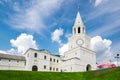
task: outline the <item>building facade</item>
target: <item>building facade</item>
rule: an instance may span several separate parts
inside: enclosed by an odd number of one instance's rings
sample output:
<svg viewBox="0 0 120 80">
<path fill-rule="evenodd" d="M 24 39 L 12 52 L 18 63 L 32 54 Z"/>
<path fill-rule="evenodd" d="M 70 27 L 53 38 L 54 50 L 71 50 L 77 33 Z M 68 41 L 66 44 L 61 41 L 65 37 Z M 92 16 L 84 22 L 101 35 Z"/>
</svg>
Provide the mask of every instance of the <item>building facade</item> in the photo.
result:
<svg viewBox="0 0 120 80">
<path fill-rule="evenodd" d="M 82 19 L 80 15 L 80 11 L 78 11 L 75 21 L 72 31 L 72 35 L 68 40 L 68 51 L 67 51 L 62 55 L 61 56 L 57 55 L 53 55 L 48 51 L 44 49 L 45 50 L 38 50 L 30 48 L 25 52 L 24 56 L 19 56 L 4 54 L 0 54 L 0 69 L 3 70 L 21 70 L 38 71 L 49 71 L 66 72 L 78 72 L 82 71 L 95 70 L 96 68 L 96 53 L 90 49 L 90 38 L 91 37 L 87 36 L 85 26 L 82 21 Z"/>
</svg>

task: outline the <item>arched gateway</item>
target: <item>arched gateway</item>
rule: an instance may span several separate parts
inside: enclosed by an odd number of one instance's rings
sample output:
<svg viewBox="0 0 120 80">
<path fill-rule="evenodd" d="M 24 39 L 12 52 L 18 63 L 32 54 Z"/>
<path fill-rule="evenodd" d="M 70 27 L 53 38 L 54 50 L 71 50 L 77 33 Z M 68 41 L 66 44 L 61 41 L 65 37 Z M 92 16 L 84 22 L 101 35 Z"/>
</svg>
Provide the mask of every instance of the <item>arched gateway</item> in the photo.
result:
<svg viewBox="0 0 120 80">
<path fill-rule="evenodd" d="M 91 69 L 91 65 L 89 63 L 86 67 L 86 71 L 90 71 Z"/>
<path fill-rule="evenodd" d="M 32 67 L 32 71 L 38 71 L 38 67 L 35 65 Z"/>
</svg>

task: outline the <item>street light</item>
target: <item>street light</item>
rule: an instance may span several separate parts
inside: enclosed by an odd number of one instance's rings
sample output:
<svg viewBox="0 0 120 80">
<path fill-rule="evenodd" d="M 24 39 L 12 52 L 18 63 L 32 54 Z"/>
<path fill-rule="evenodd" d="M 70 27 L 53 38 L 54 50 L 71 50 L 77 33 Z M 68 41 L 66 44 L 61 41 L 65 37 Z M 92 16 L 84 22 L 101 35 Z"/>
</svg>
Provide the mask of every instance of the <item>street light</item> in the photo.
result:
<svg viewBox="0 0 120 80">
<path fill-rule="evenodd" d="M 117 66 L 119 66 L 118 61 L 118 60 L 120 57 L 118 53 L 117 56 L 114 57 L 117 59 Z"/>
</svg>

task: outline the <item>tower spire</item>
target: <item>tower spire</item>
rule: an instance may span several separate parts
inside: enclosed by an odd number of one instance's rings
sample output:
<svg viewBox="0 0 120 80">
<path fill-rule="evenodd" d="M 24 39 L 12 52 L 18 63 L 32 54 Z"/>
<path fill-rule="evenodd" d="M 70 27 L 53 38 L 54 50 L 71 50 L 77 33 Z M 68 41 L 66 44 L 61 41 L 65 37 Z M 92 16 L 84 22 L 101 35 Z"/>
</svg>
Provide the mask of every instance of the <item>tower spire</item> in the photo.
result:
<svg viewBox="0 0 120 80">
<path fill-rule="evenodd" d="M 83 22 L 81 17 L 80 14 L 80 7 L 78 5 L 78 11 L 75 22 L 74 24 L 76 24 L 74 25 L 78 24 L 83 26 Z"/>
<path fill-rule="evenodd" d="M 84 34 L 85 33 L 85 29 L 82 19 L 80 15 L 80 7 L 78 5 L 78 10 L 76 18 L 74 24 L 74 26 L 73 29 L 74 27 L 73 34 Z"/>
</svg>

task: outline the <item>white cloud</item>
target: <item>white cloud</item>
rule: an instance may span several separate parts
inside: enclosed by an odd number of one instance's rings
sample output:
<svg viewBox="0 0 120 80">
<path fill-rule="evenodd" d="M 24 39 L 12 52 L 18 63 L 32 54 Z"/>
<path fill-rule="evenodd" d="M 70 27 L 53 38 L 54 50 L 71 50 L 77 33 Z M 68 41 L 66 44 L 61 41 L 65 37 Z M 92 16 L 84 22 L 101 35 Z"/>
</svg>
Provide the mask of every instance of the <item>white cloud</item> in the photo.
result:
<svg viewBox="0 0 120 80">
<path fill-rule="evenodd" d="M 95 7 L 99 5 L 101 3 L 102 3 L 103 0 L 96 0 L 95 3 Z"/>
<path fill-rule="evenodd" d="M 96 8 L 93 9 L 93 11 L 90 14 L 87 14 L 88 19 L 87 20 L 91 20 L 105 14 L 104 14 L 113 13 L 111 16 L 114 16 L 115 17 L 114 15 L 115 15 L 115 14 L 117 11 L 120 11 L 120 7 L 119 7 L 119 0 L 114 0 L 114 2 L 110 0 L 102 0 L 102 3 L 101 6 L 99 6 Z M 113 10 L 111 10 L 113 8 Z M 118 14 L 119 14 L 119 13 Z M 114 15 L 113 15 L 114 14 Z"/>
<path fill-rule="evenodd" d="M 63 34 L 63 29 L 59 28 L 60 29 L 56 29 L 51 35 L 52 42 L 53 41 L 57 42 L 61 45 L 62 44 L 60 38 Z"/>
<path fill-rule="evenodd" d="M 67 39 L 71 36 L 73 35 L 70 33 L 66 33 L 65 36 Z"/>
<path fill-rule="evenodd" d="M 18 2 L 15 2 L 13 5 L 13 7 L 14 11 L 18 12 L 22 10 L 21 9 L 20 6 Z"/>
<path fill-rule="evenodd" d="M 10 42 L 12 46 L 13 47 L 15 47 L 8 52 L 14 52 L 17 48 L 18 53 L 22 54 L 21 53 L 23 54 L 26 50 L 30 48 L 34 48 L 37 49 L 36 41 L 34 40 L 32 35 L 29 35 L 25 33 L 23 33 L 20 35 L 15 39 L 11 39 Z"/>
<path fill-rule="evenodd" d="M 62 55 L 63 55 L 64 52 L 68 51 L 68 43 L 65 44 L 59 48 L 59 54 Z"/>
<path fill-rule="evenodd" d="M 91 49 L 95 51 L 97 56 L 97 61 L 99 62 L 107 60 L 107 61 L 110 60 L 112 54 L 111 51 L 111 47 L 112 41 L 107 39 L 102 39 L 102 37 L 98 36 L 96 36 L 92 38 L 91 41 Z"/>
<path fill-rule="evenodd" d="M 7 54 L 7 52 L 2 50 L 0 50 L 0 54 L 1 53 Z"/>
<path fill-rule="evenodd" d="M 42 28 L 43 31 L 43 29 L 47 29 L 48 27 L 48 26 L 46 27 L 45 21 L 46 23 L 46 18 L 50 17 L 60 6 L 62 2 L 62 0 L 31 0 L 29 1 L 24 1 L 22 5 L 18 5 L 21 3 L 17 2 L 13 2 L 15 3 L 12 5 L 14 10 L 17 11 L 15 14 L 11 14 L 9 17 L 10 17 L 7 21 L 10 26 L 14 28 L 19 29 L 30 31 L 31 31 L 35 32 L 40 33 Z"/>
<path fill-rule="evenodd" d="M 13 48 L 9 49 L 11 50 L 5 50 L 7 51 L 1 50 L 0 49 L 0 53 L 5 54 L 12 54 L 17 55 L 21 55 L 23 54 L 18 54 L 17 50 L 16 50 Z"/>
</svg>

